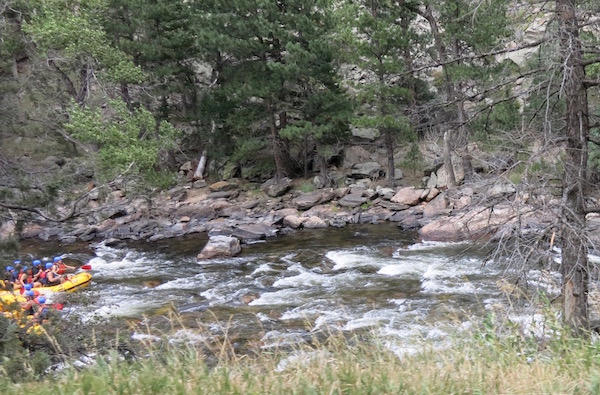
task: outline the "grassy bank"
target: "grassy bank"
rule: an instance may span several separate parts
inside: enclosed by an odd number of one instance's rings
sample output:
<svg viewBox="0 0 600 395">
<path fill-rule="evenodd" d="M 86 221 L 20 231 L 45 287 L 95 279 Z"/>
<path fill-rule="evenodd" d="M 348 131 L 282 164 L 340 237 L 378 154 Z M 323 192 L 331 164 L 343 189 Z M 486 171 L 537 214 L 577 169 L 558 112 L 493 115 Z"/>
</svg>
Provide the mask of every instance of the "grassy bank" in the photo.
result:
<svg viewBox="0 0 600 395">
<path fill-rule="evenodd" d="M 54 374 L 48 374 L 38 380 L 15 384 L 4 375 L 0 380 L 3 394 L 216 394 L 481 394 L 575 394 L 600 393 L 600 346 L 590 339 L 562 336 L 543 341 L 523 337 L 516 333 L 499 337 L 495 329 L 483 333 L 477 333 L 467 340 L 457 340 L 443 350 L 424 349 L 420 354 L 398 357 L 378 341 L 365 339 L 346 339 L 334 336 L 323 342 L 291 351 L 271 352 L 257 350 L 253 355 L 236 356 L 226 343 L 216 347 L 169 346 L 164 343 L 147 343 L 145 356 L 127 362 L 115 355 L 99 358 L 94 366 L 80 370 L 70 369 Z"/>
</svg>

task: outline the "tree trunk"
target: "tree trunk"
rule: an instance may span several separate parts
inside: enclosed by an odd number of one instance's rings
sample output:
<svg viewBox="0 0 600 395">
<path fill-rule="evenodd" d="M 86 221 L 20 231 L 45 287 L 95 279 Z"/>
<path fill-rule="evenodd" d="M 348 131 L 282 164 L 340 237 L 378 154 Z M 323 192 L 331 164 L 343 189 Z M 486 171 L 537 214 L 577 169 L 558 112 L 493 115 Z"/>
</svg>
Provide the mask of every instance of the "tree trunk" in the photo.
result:
<svg viewBox="0 0 600 395">
<path fill-rule="evenodd" d="M 437 59 L 439 63 L 441 63 L 443 72 L 445 77 L 445 87 L 448 102 L 449 101 L 456 99 L 456 93 L 447 66 L 448 52 L 443 42 L 438 24 L 433 14 L 431 7 L 427 5 L 424 12 L 416 11 L 428 21 L 434 40 L 435 46 L 437 53 Z M 445 130 L 443 139 L 444 159 L 444 167 L 447 173 L 447 183 L 448 187 L 456 186 L 457 183 L 453 168 L 451 155 L 452 149 L 450 142 L 449 130 Z"/>
<path fill-rule="evenodd" d="M 563 72 L 563 93 L 566 103 L 566 146 L 565 167 L 563 180 L 562 240 L 562 260 L 561 271 L 563 278 L 562 290 L 564 301 L 564 321 L 577 330 L 587 329 L 589 325 L 587 306 L 587 299 L 589 280 L 588 249 L 585 236 L 586 225 L 585 206 L 584 202 L 587 173 L 589 123 L 587 93 L 584 85 L 585 73 L 582 48 L 576 14 L 576 0 L 556 0 L 556 9 L 559 26 Z"/>
<path fill-rule="evenodd" d="M 449 140 L 449 131 L 445 131 L 443 139 L 443 156 L 444 168 L 447 174 L 447 186 L 452 187 L 456 186 L 456 179 L 451 158 L 451 149 Z"/>
<path fill-rule="evenodd" d="M 273 157 L 275 162 L 276 170 L 276 179 L 278 180 L 282 179 L 285 175 L 285 161 L 283 156 L 283 152 L 285 148 L 283 143 L 278 133 L 278 128 L 277 128 L 274 110 L 270 101 L 268 101 L 267 108 L 269 116 L 269 121 L 271 144 L 273 152 Z"/>
<path fill-rule="evenodd" d="M 395 171 L 394 148 L 394 137 L 391 131 L 386 129 L 385 132 L 385 139 L 387 148 L 388 164 L 388 185 L 391 189 L 395 187 Z"/>
</svg>

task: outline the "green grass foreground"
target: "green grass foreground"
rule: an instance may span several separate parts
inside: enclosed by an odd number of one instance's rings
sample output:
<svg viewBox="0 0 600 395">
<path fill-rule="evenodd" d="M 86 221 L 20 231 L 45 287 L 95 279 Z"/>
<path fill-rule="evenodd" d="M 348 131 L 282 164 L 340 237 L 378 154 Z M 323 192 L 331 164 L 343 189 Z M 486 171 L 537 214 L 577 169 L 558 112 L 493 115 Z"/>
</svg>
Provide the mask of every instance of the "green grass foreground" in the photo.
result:
<svg viewBox="0 0 600 395">
<path fill-rule="evenodd" d="M 0 380 L 1 393 L 6 395 L 41 394 L 323 394 L 600 394 L 600 344 L 588 338 L 559 335 L 553 339 L 542 341 L 515 334 L 499 337 L 494 330 L 483 333 L 479 333 L 467 340 L 457 340 L 443 350 L 425 349 L 420 354 L 398 357 L 380 342 L 362 338 L 345 339 L 335 335 L 320 343 L 283 352 L 258 351 L 252 355 L 234 355 L 226 344 L 211 350 L 183 345 L 174 346 L 147 344 L 147 355 L 128 362 L 118 358 L 116 354 L 98 359 L 94 366 L 80 370 L 72 368 L 55 374 L 48 374 L 37 380 L 16 383 L 4 376 Z"/>
</svg>

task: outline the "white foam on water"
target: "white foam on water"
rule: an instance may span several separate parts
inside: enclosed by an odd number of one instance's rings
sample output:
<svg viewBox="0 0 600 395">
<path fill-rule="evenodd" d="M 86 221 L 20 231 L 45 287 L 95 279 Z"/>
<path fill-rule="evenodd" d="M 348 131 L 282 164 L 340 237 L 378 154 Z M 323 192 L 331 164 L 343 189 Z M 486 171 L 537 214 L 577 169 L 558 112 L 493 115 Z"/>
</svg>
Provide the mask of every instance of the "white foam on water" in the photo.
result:
<svg viewBox="0 0 600 395">
<path fill-rule="evenodd" d="M 250 306 L 256 306 L 275 305 L 273 306 L 299 305 L 303 304 L 306 300 L 310 298 L 313 293 L 307 290 L 289 289 L 284 289 L 274 292 L 268 292 L 261 294 L 259 298 L 249 303 Z"/>
<path fill-rule="evenodd" d="M 335 263 L 332 270 L 335 271 L 363 266 L 371 266 L 377 263 L 374 257 L 363 254 L 357 253 L 355 249 L 350 251 L 346 250 L 339 250 L 335 251 L 330 251 L 326 253 L 325 257 Z"/>
<path fill-rule="evenodd" d="M 519 314 L 513 313 L 508 316 L 509 320 L 519 325 L 524 333 L 537 338 L 542 339 L 556 335 L 555 331 L 551 328 L 556 328 L 556 325 L 547 325 L 546 322 L 549 319 L 543 314 Z M 559 322 L 560 318 L 553 318 Z"/>
<path fill-rule="evenodd" d="M 530 270 L 527 274 L 527 284 L 537 289 L 543 290 L 549 297 L 555 297 L 560 295 L 562 291 L 562 276 L 559 272 L 554 272 L 538 270 Z"/>
<path fill-rule="evenodd" d="M 402 262 L 397 264 L 392 264 L 386 265 L 377 271 L 377 275 L 378 274 L 389 276 L 416 275 L 421 274 L 422 270 L 417 266 L 410 262 Z"/>
<path fill-rule="evenodd" d="M 400 248 L 396 251 L 425 251 L 442 248 L 446 247 L 450 247 L 463 245 L 467 245 L 469 242 L 449 242 L 427 241 L 421 241 L 423 242 L 413 244 L 403 248 Z"/>
<path fill-rule="evenodd" d="M 290 332 L 285 332 L 274 330 L 266 333 L 261 339 L 263 343 L 260 349 L 267 349 L 280 347 L 284 346 L 304 344 L 306 341 L 304 337 L 305 332 L 294 331 Z"/>
<path fill-rule="evenodd" d="M 341 311 L 323 311 L 319 317 L 317 317 L 313 326 L 312 331 L 323 330 L 341 330 L 342 328 L 341 323 L 350 320 L 352 317 L 348 313 Z"/>
<path fill-rule="evenodd" d="M 191 330 L 187 329 L 181 329 L 172 334 L 169 335 L 169 343 L 172 344 L 181 344 L 181 343 L 194 345 L 206 342 L 206 337 Z"/>
<path fill-rule="evenodd" d="M 423 293 L 436 294 L 472 294 L 477 292 L 482 289 L 475 287 L 472 283 L 468 282 L 461 283 L 457 284 L 444 284 L 434 280 L 424 280 L 421 286 L 421 290 Z"/>
<path fill-rule="evenodd" d="M 186 289 L 190 290 L 194 289 L 198 289 L 199 284 L 205 284 L 207 281 L 207 277 L 205 274 L 201 273 L 192 277 L 188 277 L 180 278 L 166 282 L 155 287 L 155 289 L 159 290 L 172 289 Z"/>
<path fill-rule="evenodd" d="M 296 288 L 300 287 L 323 286 L 331 285 L 335 281 L 332 277 L 316 273 L 309 271 L 302 271 L 301 273 L 295 276 L 285 277 L 278 280 L 274 282 L 273 286 L 277 288 Z"/>
<path fill-rule="evenodd" d="M 133 340 L 142 341 L 159 341 L 163 340 L 159 337 L 154 335 L 144 333 L 140 333 L 134 332 L 131 336 L 132 341 Z"/>
<path fill-rule="evenodd" d="M 305 366 L 309 364 L 327 360 L 333 356 L 330 353 L 323 350 L 319 350 L 311 352 L 301 351 L 296 351 L 280 361 L 275 369 L 275 372 L 283 372 L 288 369 L 292 369 L 301 366 Z"/>
<path fill-rule="evenodd" d="M 258 275 L 269 274 L 276 273 L 279 271 L 275 269 L 268 263 L 263 263 L 252 272 L 251 274 L 246 276 L 252 278 Z"/>
</svg>

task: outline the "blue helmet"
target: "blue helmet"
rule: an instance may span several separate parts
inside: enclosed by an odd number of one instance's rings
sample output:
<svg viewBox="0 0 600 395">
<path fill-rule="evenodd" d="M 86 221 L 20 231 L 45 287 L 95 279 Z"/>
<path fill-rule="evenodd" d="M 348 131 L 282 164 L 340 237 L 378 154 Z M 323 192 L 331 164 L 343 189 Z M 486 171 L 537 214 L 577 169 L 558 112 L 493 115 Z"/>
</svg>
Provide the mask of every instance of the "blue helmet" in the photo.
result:
<svg viewBox="0 0 600 395">
<path fill-rule="evenodd" d="M 25 292 L 25 296 L 28 297 L 33 297 L 35 296 L 35 292 L 32 290 L 28 290 Z"/>
<path fill-rule="evenodd" d="M 40 265 L 41 263 L 41 261 L 37 259 L 33 261 L 33 266 L 37 266 L 36 267 Z"/>
<path fill-rule="evenodd" d="M 12 263 L 15 265 L 20 265 L 21 263 L 21 261 L 20 260 L 16 260 Z"/>
<path fill-rule="evenodd" d="M 24 285 L 24 289 L 27 291 L 31 290 L 33 288 L 33 284 L 28 283 Z"/>
<path fill-rule="evenodd" d="M 7 266 L 6 269 L 6 271 L 13 271 L 14 269 L 14 267 L 12 266 Z"/>
<path fill-rule="evenodd" d="M 57 262 L 62 260 L 62 257 L 61 256 L 57 256 L 53 258 L 53 262 Z"/>
<path fill-rule="evenodd" d="M 28 267 L 27 266 L 23 266 L 22 269 L 22 271 L 27 271 L 28 269 Z"/>
<path fill-rule="evenodd" d="M 52 262 L 48 262 L 49 263 L 46 263 L 45 267 L 47 268 L 45 269 L 49 269 L 53 267 L 53 263 Z"/>
<path fill-rule="evenodd" d="M 46 302 L 46 298 L 43 296 L 38 296 L 37 300 L 39 304 L 44 304 Z"/>
</svg>

